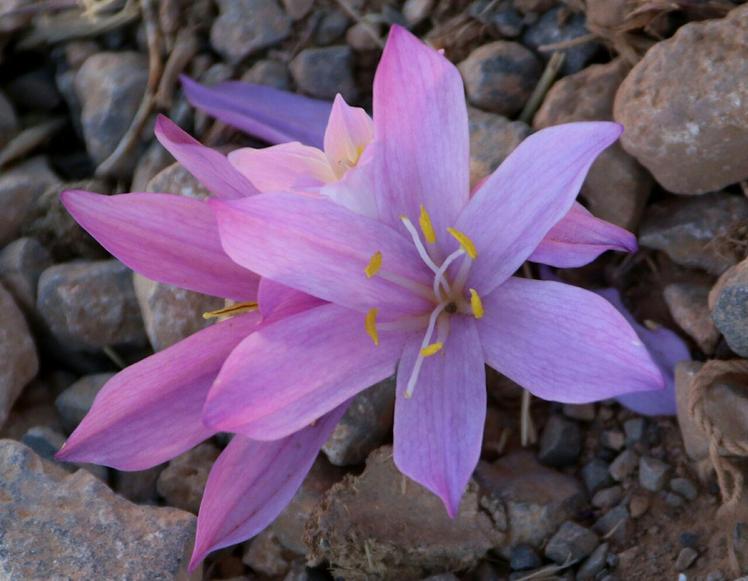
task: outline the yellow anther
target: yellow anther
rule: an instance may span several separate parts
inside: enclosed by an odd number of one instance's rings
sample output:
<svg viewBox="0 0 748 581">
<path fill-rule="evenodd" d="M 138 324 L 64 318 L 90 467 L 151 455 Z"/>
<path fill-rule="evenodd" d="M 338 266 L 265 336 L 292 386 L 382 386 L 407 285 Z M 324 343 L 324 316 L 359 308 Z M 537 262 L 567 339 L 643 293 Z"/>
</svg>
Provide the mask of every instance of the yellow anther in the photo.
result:
<svg viewBox="0 0 748 581">
<path fill-rule="evenodd" d="M 451 227 L 448 227 L 447 230 L 458 242 L 472 260 L 475 260 L 477 256 L 477 251 L 475 246 L 473 242 L 466 234 Z"/>
<path fill-rule="evenodd" d="M 425 208 L 425 207 L 422 203 L 420 207 L 419 224 L 422 232 L 427 243 L 432 244 L 436 244 L 436 237 L 432 222 L 430 216 Z"/>
<path fill-rule="evenodd" d="M 439 352 L 443 347 L 443 342 L 437 342 L 429 345 L 424 348 L 420 351 L 421 356 L 426 357 L 432 356 Z"/>
<path fill-rule="evenodd" d="M 376 326 L 376 320 L 378 309 L 376 308 L 371 308 L 367 313 L 365 319 L 365 325 L 366 331 L 371 338 L 376 347 L 379 345 L 379 339 L 378 332 Z"/>
<path fill-rule="evenodd" d="M 471 295 L 470 299 L 472 311 L 475 318 L 479 319 L 483 317 L 485 313 L 481 298 L 476 290 L 472 288 L 469 289 Z"/>
<path fill-rule="evenodd" d="M 367 278 L 371 278 L 377 274 L 381 268 L 383 259 L 381 251 L 376 251 L 372 256 L 368 264 L 365 269 L 365 273 Z"/>
<path fill-rule="evenodd" d="M 202 313 L 202 317 L 207 320 L 208 319 L 234 316 L 245 313 L 254 311 L 258 309 L 258 303 L 254 302 L 240 302 L 235 304 L 224 307 L 224 308 Z"/>
</svg>

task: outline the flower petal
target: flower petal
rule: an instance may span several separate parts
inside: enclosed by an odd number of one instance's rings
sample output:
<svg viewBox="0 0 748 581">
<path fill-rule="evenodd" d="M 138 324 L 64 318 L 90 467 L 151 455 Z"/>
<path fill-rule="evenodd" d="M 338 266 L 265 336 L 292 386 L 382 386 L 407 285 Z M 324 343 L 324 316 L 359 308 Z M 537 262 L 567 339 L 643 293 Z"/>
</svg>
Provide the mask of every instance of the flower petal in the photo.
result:
<svg viewBox="0 0 748 581">
<path fill-rule="evenodd" d="M 453 225 L 469 197 L 469 139 L 467 111 L 462 80 L 457 68 L 442 55 L 399 26 L 393 26 L 375 76 L 373 103 L 376 141 L 382 147 L 377 156 L 378 200 L 381 218 L 397 225 L 402 214 L 416 223 L 422 203 L 430 214 L 437 234 L 437 241 L 446 240 L 446 228 Z"/>
<path fill-rule="evenodd" d="M 245 337 L 254 331 L 260 320 L 259 314 L 251 313 L 209 326 L 184 340 L 125 369 L 112 378 L 98 394 L 90 411 L 72 434 L 56 457 L 66 461 L 97 463 L 123 470 L 141 470 L 157 465 L 174 457 L 214 434 L 201 420 L 201 413 L 206 396 L 226 357 Z"/>
<path fill-rule="evenodd" d="M 394 460 L 400 471 L 439 496 L 443 501 L 450 516 L 454 518 L 458 513 L 460 501 L 480 456 L 486 411 L 486 393 L 484 359 L 479 337 L 474 320 L 464 317 L 453 317 L 450 333 L 441 354 L 425 358 L 412 398 L 406 400 L 404 393 L 415 360 L 420 350 L 421 336 L 411 338 L 406 346 L 398 369 L 394 432 Z"/>
<path fill-rule="evenodd" d="M 561 268 L 569 268 L 582 266 L 591 262 L 605 251 L 612 250 L 635 253 L 638 248 L 635 235 L 618 226 L 595 217 L 586 208 L 575 202 L 568 213 L 549 231 L 528 259 L 532 261 Z"/>
<path fill-rule="evenodd" d="M 317 298 L 291 288 L 267 278 L 262 278 L 259 283 L 258 296 L 259 308 L 265 322 L 283 317 L 321 305 L 324 302 Z"/>
<path fill-rule="evenodd" d="M 624 318 L 605 300 L 591 292 L 568 285 L 555 282 L 510 278 L 484 299 L 485 316 L 477 324 L 488 364 L 541 398 L 566 403 L 582 403 L 600 400 L 630 392 L 658 389 L 664 386 L 663 377 L 644 345 Z"/>
<path fill-rule="evenodd" d="M 155 135 L 159 141 L 174 157 L 183 166 L 216 197 L 226 199 L 234 199 L 241 198 L 258 193 L 257 188 L 232 166 L 224 155 L 217 151 L 204 146 L 163 115 L 159 115 L 156 122 Z"/>
<path fill-rule="evenodd" d="M 133 270 L 149 278 L 168 284 L 206 294 L 238 300 L 253 300 L 257 294 L 258 277 L 232 261 L 223 250 L 218 234 L 217 224 L 211 208 L 204 202 L 169 194 L 135 193 L 108 196 L 80 190 L 68 190 L 61 194 L 62 202 L 77 222 L 111 253 Z"/>
<path fill-rule="evenodd" d="M 365 149 L 373 139 L 374 128 L 372 118 L 361 108 L 349 106 L 339 93 L 335 98 L 324 137 L 324 151 L 335 174 L 340 178 L 350 167 L 355 166 Z"/>
<path fill-rule="evenodd" d="M 265 326 L 239 345 L 227 360 L 207 398 L 203 419 L 210 426 L 218 430 L 236 432 L 260 441 L 284 437 L 304 427 L 362 390 L 392 375 L 401 352 L 404 340 L 400 334 L 381 333 L 379 346 L 375 346 L 366 332 L 362 315 L 335 305 L 327 304 L 305 311 Z"/>
<path fill-rule="evenodd" d="M 429 303 L 413 291 L 388 281 L 381 275 L 366 278 L 365 269 L 375 252 L 380 251 L 384 257 L 382 269 L 430 288 L 432 276 L 418 256 L 413 243 L 398 232 L 374 220 L 352 212 L 327 200 L 292 194 L 262 194 L 250 198 L 227 202 L 211 202 L 216 211 L 222 243 L 229 256 L 243 266 L 283 284 L 315 296 L 362 312 L 374 307 L 381 307 L 380 315 L 384 318 L 424 312 Z"/>
<path fill-rule="evenodd" d="M 261 442 L 236 435 L 213 465 L 204 492 L 199 512 L 195 546 L 189 568 L 193 571 L 209 552 L 244 541 L 260 532 L 270 524 L 290 502 L 312 466 L 321 446 L 325 443 L 347 408 L 346 402 L 321 418 L 315 423 L 285 438 L 273 441 Z"/>
<path fill-rule="evenodd" d="M 335 180 L 336 178 L 324 153 L 318 149 L 295 142 L 291 142 L 262 149 L 242 148 L 229 153 L 228 158 L 232 165 L 256 186 L 262 192 L 292 191 L 318 188 L 324 184 Z"/>
<path fill-rule="evenodd" d="M 482 294 L 488 294 L 511 275 L 533 252 L 555 224 L 570 210 L 590 166 L 598 154 L 616 140 L 622 131 L 620 125 L 609 122 L 579 122 L 560 125 L 544 129 L 530 136 L 516 148 L 475 194 L 457 221 L 457 228 L 468 235 L 476 245 L 479 255 L 471 271 L 470 284 Z"/>
<path fill-rule="evenodd" d="M 211 87 L 206 87 L 185 76 L 181 76 L 182 87 L 188 100 L 196 107 L 226 123 L 273 144 L 296 141 L 319 148 L 323 147 L 323 138 L 332 104 L 326 101 L 319 100 L 261 85 L 233 81 L 221 83 Z"/>
</svg>

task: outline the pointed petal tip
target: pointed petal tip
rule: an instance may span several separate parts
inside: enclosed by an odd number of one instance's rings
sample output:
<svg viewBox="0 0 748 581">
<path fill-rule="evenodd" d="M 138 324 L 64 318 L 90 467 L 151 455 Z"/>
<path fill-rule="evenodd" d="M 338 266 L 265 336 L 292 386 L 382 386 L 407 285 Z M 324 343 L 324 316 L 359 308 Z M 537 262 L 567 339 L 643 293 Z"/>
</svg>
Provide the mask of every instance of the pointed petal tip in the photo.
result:
<svg viewBox="0 0 748 581">
<path fill-rule="evenodd" d="M 210 551 L 210 548 L 208 548 L 196 545 L 191 556 L 188 566 L 188 573 L 193 573 L 201 566 L 203 561 L 207 555 Z"/>
</svg>

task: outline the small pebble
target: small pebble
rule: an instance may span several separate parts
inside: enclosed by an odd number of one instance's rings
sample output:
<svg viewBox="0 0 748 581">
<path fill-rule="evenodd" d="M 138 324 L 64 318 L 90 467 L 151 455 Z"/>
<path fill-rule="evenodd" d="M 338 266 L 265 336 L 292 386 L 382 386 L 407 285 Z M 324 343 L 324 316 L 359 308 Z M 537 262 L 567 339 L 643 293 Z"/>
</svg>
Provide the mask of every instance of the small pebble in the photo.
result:
<svg viewBox="0 0 748 581">
<path fill-rule="evenodd" d="M 678 508 L 684 505 L 684 501 L 683 497 L 682 497 L 677 494 L 670 492 L 666 492 L 664 495 L 664 500 L 667 505 L 674 508 Z"/>
<path fill-rule="evenodd" d="M 627 445 L 631 445 L 640 442 L 644 439 L 646 428 L 646 418 L 637 417 L 626 420 L 623 424 Z"/>
<path fill-rule="evenodd" d="M 605 430 L 600 437 L 600 442 L 603 446 L 612 450 L 618 451 L 622 450 L 626 442 L 624 434 L 619 430 Z"/>
<path fill-rule="evenodd" d="M 599 543 L 598 537 L 594 532 L 571 521 L 566 521 L 559 529 L 549 541 L 545 548 L 545 556 L 550 559 L 559 564 L 567 562 L 569 560 L 577 560 L 585 558 L 593 552 Z"/>
<path fill-rule="evenodd" d="M 688 500 L 694 500 L 698 495 L 698 490 L 692 481 L 686 478 L 672 478 L 669 484 L 671 490 L 679 494 Z"/>
<path fill-rule="evenodd" d="M 660 460 L 646 456 L 642 456 L 639 462 L 639 481 L 642 487 L 650 491 L 656 492 L 662 489 L 666 482 L 670 470 L 670 466 Z"/>
<path fill-rule="evenodd" d="M 699 555 L 697 551 L 690 547 L 685 547 L 680 551 L 676 560 L 675 567 L 677 571 L 684 571 L 687 569 L 695 562 Z"/>
<path fill-rule="evenodd" d="M 625 537 L 630 520 L 630 515 L 628 509 L 624 506 L 617 506 L 599 518 L 592 527 L 597 533 L 606 538 L 611 535 L 615 535 L 616 539 L 621 539 Z"/>
<path fill-rule="evenodd" d="M 564 415 L 569 418 L 580 421 L 589 422 L 593 421 L 596 416 L 595 404 L 591 403 L 586 404 L 564 404 L 562 410 Z"/>
<path fill-rule="evenodd" d="M 612 483 L 611 477 L 609 471 L 609 464 L 601 459 L 595 458 L 586 463 L 580 471 L 582 478 L 589 493 L 592 494 L 604 487 Z"/>
<path fill-rule="evenodd" d="M 636 470 L 639 463 L 639 456 L 634 451 L 627 449 L 620 453 L 610 465 L 609 471 L 614 480 L 618 481 L 622 481 Z"/>
<path fill-rule="evenodd" d="M 632 497 L 629 503 L 629 507 L 632 518 L 636 519 L 644 515 L 648 510 L 650 506 L 650 500 L 647 495 L 637 494 Z"/>
<path fill-rule="evenodd" d="M 510 555 L 510 568 L 515 571 L 520 571 L 537 568 L 542 565 L 542 560 L 534 548 L 530 544 L 521 543 L 512 548 Z"/>
<path fill-rule="evenodd" d="M 411 27 L 416 26 L 429 17 L 434 4 L 434 0 L 406 0 L 402 9 L 402 13 L 407 23 Z"/>
<path fill-rule="evenodd" d="M 541 463 L 551 466 L 565 466 L 575 463 L 581 451 L 582 439 L 581 431 L 577 423 L 566 419 L 561 416 L 555 415 L 550 417 L 542 433 L 539 446 L 538 458 Z"/>
<path fill-rule="evenodd" d="M 695 533 L 686 531 L 679 534 L 679 541 L 682 547 L 688 547 L 695 548 L 698 543 L 698 535 Z"/>
<path fill-rule="evenodd" d="M 308 48 L 301 51 L 290 63 L 290 72 L 298 87 L 305 93 L 314 97 L 332 100 L 338 92 L 350 103 L 355 100 L 357 93 L 355 80 L 353 74 L 353 52 L 349 46 L 332 46 L 321 48 Z"/>
<path fill-rule="evenodd" d="M 598 508 L 608 508 L 615 505 L 623 499 L 624 492 L 620 484 L 599 490 L 593 497 L 591 501 L 592 505 Z"/>
<path fill-rule="evenodd" d="M 705 581 L 725 581 L 726 579 L 722 571 L 717 570 L 708 573 L 705 579 Z"/>
<path fill-rule="evenodd" d="M 593 552 L 582 564 L 577 572 L 576 577 L 577 581 L 585 581 L 594 579 L 597 574 L 604 569 L 606 564 L 609 546 L 608 543 L 603 543 L 596 548 Z"/>
</svg>

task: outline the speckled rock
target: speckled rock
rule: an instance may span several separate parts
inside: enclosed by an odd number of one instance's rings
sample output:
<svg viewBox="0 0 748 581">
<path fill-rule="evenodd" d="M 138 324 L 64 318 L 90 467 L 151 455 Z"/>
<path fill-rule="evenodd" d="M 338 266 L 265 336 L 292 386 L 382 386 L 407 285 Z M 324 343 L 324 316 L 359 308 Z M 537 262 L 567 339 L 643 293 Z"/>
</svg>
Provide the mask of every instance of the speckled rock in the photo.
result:
<svg viewBox="0 0 748 581">
<path fill-rule="evenodd" d="M 721 332 L 731 349 L 743 357 L 748 357 L 748 259 L 743 261 L 726 271 L 717 282 L 709 295 L 708 301 L 711 308 L 711 317 L 717 329 Z"/>
<path fill-rule="evenodd" d="M 512 121 L 502 116 L 469 107 L 468 113 L 470 136 L 470 179 L 471 187 L 475 187 L 479 181 L 491 174 L 504 160 L 530 133 L 530 128 L 524 123 L 520 121 Z"/>
<path fill-rule="evenodd" d="M 748 85 L 744 81 L 748 73 L 748 60 L 743 57 L 748 49 L 748 5 L 731 10 L 726 18 L 690 23 L 680 27 L 673 37 L 656 44 L 633 69 L 619 89 L 615 106 L 615 118 L 627 128 L 621 140 L 624 148 L 650 170 L 659 183 L 669 191 L 682 194 L 698 194 L 717 190 L 748 177 L 748 166 L 745 162 L 745 152 L 748 147 Z"/>
<path fill-rule="evenodd" d="M 146 56 L 136 52 L 100 52 L 94 54 L 87 59 L 77 73 L 75 80 L 75 89 L 82 106 L 82 123 L 86 148 L 94 163 L 98 164 L 105 160 L 114 150 L 132 122 L 145 90 L 148 76 L 148 66 Z"/>
<path fill-rule="evenodd" d="M 708 354 L 712 354 L 719 339 L 719 331 L 712 320 L 708 305 L 708 298 L 710 286 L 705 280 L 668 284 L 663 291 L 663 295 L 673 318 L 684 331 L 695 340 L 700 349 Z"/>
<path fill-rule="evenodd" d="M 99 373 L 82 377 L 63 391 L 55 400 L 55 405 L 59 413 L 65 428 L 68 432 L 72 432 L 84 418 L 93 404 L 95 398 L 107 381 L 113 377 L 113 373 Z"/>
<path fill-rule="evenodd" d="M 290 71 L 293 78 L 300 90 L 313 97 L 332 100 L 338 92 L 350 103 L 354 101 L 357 95 L 356 85 L 353 73 L 353 52 L 349 46 L 332 46 L 321 48 L 308 48 L 301 51 L 290 63 Z"/>
<path fill-rule="evenodd" d="M 168 465 L 160 474 L 157 481 L 157 491 L 166 501 L 168 505 L 197 514 L 205 485 L 207 481 L 210 470 L 220 451 L 216 446 L 209 442 L 205 442 L 171 460 Z"/>
<path fill-rule="evenodd" d="M 13 296 L 17 303 L 27 314 L 31 312 L 35 306 L 38 280 L 42 271 L 52 264 L 51 258 L 48 252 L 35 238 L 21 238 L 4 247 L 0 253 L 0 281 Z"/>
<path fill-rule="evenodd" d="M 116 260 L 79 261 L 52 266 L 44 271 L 40 277 L 37 302 L 37 309 L 50 333 L 67 349 L 85 351 L 99 351 L 105 346 L 144 346 L 147 340 L 132 283 L 132 272 Z"/>
<path fill-rule="evenodd" d="M 0 283 L 0 311 L 2 315 L 0 319 L 0 370 L 0 428 L 5 423 L 11 408 L 21 393 L 24 387 L 34 378 L 38 371 L 39 363 L 36 347 L 33 338 L 23 315 L 10 293 Z"/>
<path fill-rule="evenodd" d="M 482 109 L 504 115 L 513 115 L 522 109 L 533 90 L 542 72 L 542 66 L 538 58 L 529 50 L 520 44 L 509 41 L 496 41 L 477 48 L 463 61 L 458 66 L 464 80 L 468 101 L 473 105 Z"/>
<path fill-rule="evenodd" d="M 263 49 L 276 44 L 287 38 L 291 30 L 291 21 L 275 0 L 218 0 L 220 14 L 213 22 L 210 33 L 211 45 L 230 62 L 237 62 Z"/>
<path fill-rule="evenodd" d="M 189 579 L 186 568 L 195 529 L 195 517 L 177 509 L 139 506 L 117 496 L 104 484 L 83 469 L 71 474 L 62 468 L 40 458 L 24 445 L 4 439 L 0 444 L 0 520 L 3 524 L 3 533 L 0 537 L 0 570 L 8 581 L 35 579 L 125 579 L 143 581 L 153 579 Z"/>
</svg>

